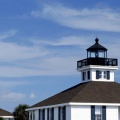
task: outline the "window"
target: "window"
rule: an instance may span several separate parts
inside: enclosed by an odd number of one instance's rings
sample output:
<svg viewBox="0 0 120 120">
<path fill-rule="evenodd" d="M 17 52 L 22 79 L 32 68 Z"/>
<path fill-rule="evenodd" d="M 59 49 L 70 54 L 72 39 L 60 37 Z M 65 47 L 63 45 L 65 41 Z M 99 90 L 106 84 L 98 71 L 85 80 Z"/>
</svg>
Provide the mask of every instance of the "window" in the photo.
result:
<svg viewBox="0 0 120 120">
<path fill-rule="evenodd" d="M 107 78 L 109 81 L 110 77 L 110 71 L 107 71 Z"/>
<path fill-rule="evenodd" d="M 58 120 L 66 120 L 66 106 L 62 107 L 59 107 L 58 110 Z"/>
<path fill-rule="evenodd" d="M 52 109 L 49 109 L 49 120 L 54 120 L 54 108 L 50 108 Z"/>
<path fill-rule="evenodd" d="M 91 106 L 91 120 L 106 120 L 106 106 Z"/>
<path fill-rule="evenodd" d="M 30 120 L 32 120 L 32 111 L 30 114 Z"/>
<path fill-rule="evenodd" d="M 109 80 L 110 78 L 110 71 L 104 71 L 104 78 Z"/>
<path fill-rule="evenodd" d="M 82 76 L 84 81 L 86 78 L 86 72 L 85 73 L 84 71 Z"/>
<path fill-rule="evenodd" d="M 95 106 L 95 120 L 102 120 L 102 107 L 100 106 Z"/>
<path fill-rule="evenodd" d="M 45 120 L 45 109 L 41 109 L 40 111 L 39 109 L 39 120 Z"/>
<path fill-rule="evenodd" d="M 87 75 L 89 81 L 90 78 L 90 71 L 87 71 Z"/>
<path fill-rule="evenodd" d="M 41 120 L 45 120 L 45 109 L 42 109 L 41 114 Z"/>
<path fill-rule="evenodd" d="M 35 112 L 33 110 L 33 120 L 35 120 Z"/>
<path fill-rule="evenodd" d="M 96 70 L 96 79 L 98 79 L 102 78 L 102 71 Z"/>
<path fill-rule="evenodd" d="M 101 114 L 96 114 L 95 116 L 95 120 L 102 120 Z"/>
</svg>

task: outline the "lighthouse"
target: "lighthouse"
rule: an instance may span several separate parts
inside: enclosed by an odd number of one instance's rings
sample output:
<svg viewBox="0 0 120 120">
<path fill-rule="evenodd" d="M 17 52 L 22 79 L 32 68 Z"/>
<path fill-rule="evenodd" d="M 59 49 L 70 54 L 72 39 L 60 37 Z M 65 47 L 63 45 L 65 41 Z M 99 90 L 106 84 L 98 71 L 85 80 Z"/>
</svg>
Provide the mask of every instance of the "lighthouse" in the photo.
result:
<svg viewBox="0 0 120 120">
<path fill-rule="evenodd" d="M 99 40 L 97 37 L 95 40 L 95 44 L 88 48 L 87 51 L 87 58 L 86 58 L 82 60 L 77 61 L 77 69 L 80 73 L 81 71 L 81 82 L 95 81 L 99 81 L 114 82 L 114 72 L 117 68 L 118 70 L 118 60 L 115 58 L 108 58 L 107 55 L 107 48 L 106 48 L 99 44 Z"/>
</svg>

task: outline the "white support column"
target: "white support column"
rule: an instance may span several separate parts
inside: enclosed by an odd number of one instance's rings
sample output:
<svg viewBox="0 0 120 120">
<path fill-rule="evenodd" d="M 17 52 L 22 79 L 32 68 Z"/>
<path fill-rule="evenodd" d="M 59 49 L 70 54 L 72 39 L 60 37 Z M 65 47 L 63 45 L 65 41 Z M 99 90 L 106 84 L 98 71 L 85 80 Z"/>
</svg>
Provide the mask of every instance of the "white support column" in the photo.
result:
<svg viewBox="0 0 120 120">
<path fill-rule="evenodd" d="M 35 111 L 35 120 L 38 120 L 39 116 L 39 110 L 35 110 L 34 113 Z"/>
<path fill-rule="evenodd" d="M 54 120 L 58 120 L 58 107 L 55 107 L 54 110 Z"/>
<path fill-rule="evenodd" d="M 71 120 L 71 106 L 66 106 L 66 120 Z"/>
<path fill-rule="evenodd" d="M 47 120 L 47 109 L 45 109 L 45 120 Z"/>
</svg>

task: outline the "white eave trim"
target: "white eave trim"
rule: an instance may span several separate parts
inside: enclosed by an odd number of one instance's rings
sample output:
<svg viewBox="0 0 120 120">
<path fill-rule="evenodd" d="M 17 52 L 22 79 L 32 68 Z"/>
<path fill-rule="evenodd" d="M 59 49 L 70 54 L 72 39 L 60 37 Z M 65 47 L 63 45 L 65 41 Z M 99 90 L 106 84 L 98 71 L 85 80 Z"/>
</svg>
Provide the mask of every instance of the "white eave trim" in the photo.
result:
<svg viewBox="0 0 120 120">
<path fill-rule="evenodd" d="M 120 67 L 118 66 L 108 66 L 96 65 L 87 65 L 89 66 L 84 66 L 80 68 L 76 69 L 79 71 L 81 71 L 87 69 L 93 68 L 98 69 L 98 68 L 101 69 L 111 69 L 116 70 Z"/>
<path fill-rule="evenodd" d="M 120 106 L 120 103 L 79 103 L 71 102 L 69 103 L 59 104 L 55 105 L 45 106 L 40 107 L 30 108 L 26 109 L 26 111 L 36 110 L 40 109 L 44 109 L 49 108 L 63 106 L 69 106 L 67 105 L 73 106 L 71 105 L 77 106 L 81 105 L 82 107 L 82 105 L 86 106 L 90 105 L 89 106 L 93 105 L 104 106 Z"/>
</svg>

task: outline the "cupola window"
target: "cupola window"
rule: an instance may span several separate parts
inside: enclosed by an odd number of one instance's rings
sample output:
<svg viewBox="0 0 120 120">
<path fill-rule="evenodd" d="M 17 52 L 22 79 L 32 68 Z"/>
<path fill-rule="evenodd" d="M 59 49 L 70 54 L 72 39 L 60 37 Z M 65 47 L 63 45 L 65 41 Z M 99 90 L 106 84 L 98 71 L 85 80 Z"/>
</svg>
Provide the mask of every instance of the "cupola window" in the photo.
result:
<svg viewBox="0 0 120 120">
<path fill-rule="evenodd" d="M 96 70 L 96 79 L 98 79 L 102 78 L 102 71 Z"/>
<path fill-rule="evenodd" d="M 105 79 L 109 80 L 110 78 L 110 71 L 102 71 L 96 70 L 96 79 L 102 79 L 100 78 Z"/>
<path fill-rule="evenodd" d="M 109 80 L 110 78 L 110 71 L 104 71 L 104 78 Z"/>
<path fill-rule="evenodd" d="M 90 71 L 87 71 L 87 77 L 89 81 L 90 78 Z"/>
<path fill-rule="evenodd" d="M 86 72 L 83 72 L 82 77 L 83 81 L 86 80 Z"/>
</svg>

